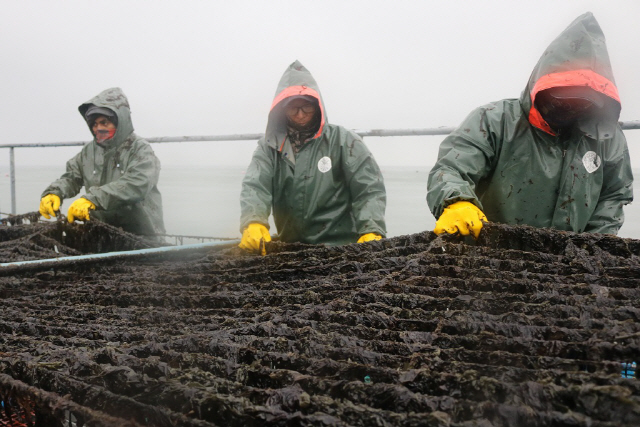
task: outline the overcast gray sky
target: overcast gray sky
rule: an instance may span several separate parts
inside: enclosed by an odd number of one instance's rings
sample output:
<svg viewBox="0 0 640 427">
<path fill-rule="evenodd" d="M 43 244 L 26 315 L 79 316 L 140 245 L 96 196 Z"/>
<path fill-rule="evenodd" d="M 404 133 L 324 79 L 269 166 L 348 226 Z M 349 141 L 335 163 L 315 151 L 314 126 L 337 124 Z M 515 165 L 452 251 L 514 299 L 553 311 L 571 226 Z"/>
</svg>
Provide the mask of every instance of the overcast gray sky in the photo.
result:
<svg viewBox="0 0 640 427">
<path fill-rule="evenodd" d="M 530 73 L 545 48 L 574 18 L 587 11 L 593 12 L 604 31 L 622 103 L 621 120 L 640 120 L 640 1 L 514 0 L 454 1 L 134 1 L 0 1 L 0 44 L 2 55 L 0 118 L 3 144 L 90 140 L 89 132 L 76 107 L 109 86 L 120 86 L 129 98 L 135 130 L 143 137 L 263 132 L 277 82 L 287 66 L 298 58 L 316 77 L 326 104 L 329 121 L 354 129 L 387 128 L 419 128 L 457 125 L 475 107 L 497 99 L 518 97 L 525 86 Z M 183 144 L 154 144 L 154 149 L 164 165 L 248 164 L 256 142 L 204 142 Z M 406 138 L 366 138 L 366 142 L 381 165 L 431 166 L 441 137 Z M 16 164 L 39 164 L 65 161 L 80 148 L 16 149 Z M 634 167 L 640 167 L 640 130 L 627 132 Z"/>
</svg>

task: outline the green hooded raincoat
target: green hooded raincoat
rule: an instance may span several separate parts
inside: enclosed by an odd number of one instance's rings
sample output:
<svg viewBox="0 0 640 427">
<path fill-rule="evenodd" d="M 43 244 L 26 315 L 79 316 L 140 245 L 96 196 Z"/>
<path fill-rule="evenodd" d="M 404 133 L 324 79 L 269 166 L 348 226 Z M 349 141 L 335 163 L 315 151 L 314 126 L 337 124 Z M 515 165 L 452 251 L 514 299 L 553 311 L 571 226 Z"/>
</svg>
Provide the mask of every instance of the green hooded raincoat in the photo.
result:
<svg viewBox="0 0 640 427">
<path fill-rule="evenodd" d="M 160 170 L 160 162 L 147 142 L 135 134 L 131 119 L 128 100 L 120 88 L 112 88 L 104 91 L 79 107 L 80 114 L 85 118 L 85 113 L 91 105 L 108 108 L 116 113 L 118 120 L 115 136 L 100 145 L 94 140 L 83 147 L 80 153 L 67 162 L 66 172 L 43 192 L 43 196 L 47 194 L 56 194 L 62 199 L 73 197 L 78 194 L 84 185 L 86 194 L 82 196 L 96 205 L 96 210 L 90 212 L 90 217 L 103 221 L 133 233 L 149 236 L 165 232 L 164 226 L 161 195 L 157 187 Z"/>
<path fill-rule="evenodd" d="M 356 242 L 361 235 L 368 233 L 386 234 L 384 215 L 386 206 L 386 195 L 382 174 L 375 160 L 358 135 L 340 126 L 327 123 L 325 108 L 317 85 L 311 73 L 296 60 L 286 71 L 280 81 L 270 112 L 265 137 L 260 139 L 242 184 L 240 232 L 250 223 L 259 223 L 269 227 L 268 218 L 272 208 L 276 226 L 281 240 L 287 242 L 343 244 Z M 294 152 L 287 136 L 286 121 L 283 108 L 287 98 L 302 95 L 311 96 L 318 100 L 321 111 L 321 125 L 314 137 L 303 145 L 298 153 Z"/>
<path fill-rule="evenodd" d="M 446 205 L 465 199 L 482 209 L 489 221 L 511 224 L 525 224 L 573 231 L 616 234 L 624 221 L 623 206 L 633 200 L 632 183 L 633 179 L 626 140 L 617 122 L 620 104 L 602 31 L 591 13 L 586 13 L 578 18 L 552 42 L 535 67 L 525 90 L 519 99 L 508 99 L 482 106 L 471 113 L 458 128 L 442 141 L 437 162 L 429 175 L 427 201 L 434 216 L 438 219 Z M 543 90 L 560 86 L 587 86 L 605 95 L 611 100 L 609 131 L 604 122 L 582 121 L 569 137 L 556 135 L 534 107 L 535 95 Z"/>
</svg>

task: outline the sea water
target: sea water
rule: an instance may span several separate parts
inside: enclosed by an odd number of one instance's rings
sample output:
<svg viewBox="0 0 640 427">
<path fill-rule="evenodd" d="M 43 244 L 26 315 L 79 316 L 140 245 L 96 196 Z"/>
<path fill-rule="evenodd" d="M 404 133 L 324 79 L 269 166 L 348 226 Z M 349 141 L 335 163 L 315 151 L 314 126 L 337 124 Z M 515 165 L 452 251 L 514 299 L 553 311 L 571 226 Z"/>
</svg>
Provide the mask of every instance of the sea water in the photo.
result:
<svg viewBox="0 0 640 427">
<path fill-rule="evenodd" d="M 239 196 L 246 166 L 180 166 L 170 165 L 162 168 L 158 186 L 163 198 L 164 218 L 167 234 L 231 238 L 240 238 L 239 224 L 240 210 Z M 418 166 L 381 166 L 387 193 L 386 223 L 389 237 L 420 232 L 434 229 L 435 220 L 429 210 L 426 201 L 427 180 L 430 167 Z M 16 166 L 16 205 L 18 214 L 37 211 L 42 191 L 64 172 L 64 164 L 53 166 Z M 634 195 L 636 202 L 625 207 L 626 221 L 618 234 L 622 237 L 640 239 L 640 182 L 635 185 Z M 11 209 L 10 182 L 8 166 L 0 166 L 0 211 L 4 218 Z M 70 202 L 85 193 L 81 192 L 76 198 L 64 201 L 61 210 L 65 214 Z M 634 176 L 640 177 L 640 170 L 634 170 Z M 273 234 L 275 229 L 271 221 Z"/>
</svg>

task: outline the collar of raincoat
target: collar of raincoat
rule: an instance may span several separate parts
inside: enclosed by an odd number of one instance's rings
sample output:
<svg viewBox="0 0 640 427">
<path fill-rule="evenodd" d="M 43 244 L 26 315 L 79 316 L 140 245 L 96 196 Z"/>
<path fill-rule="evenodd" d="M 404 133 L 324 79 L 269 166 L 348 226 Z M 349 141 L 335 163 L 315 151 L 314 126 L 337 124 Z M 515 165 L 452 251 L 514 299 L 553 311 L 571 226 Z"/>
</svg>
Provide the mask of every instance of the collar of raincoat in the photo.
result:
<svg viewBox="0 0 640 427">
<path fill-rule="evenodd" d="M 116 87 L 105 90 L 85 103 L 81 104 L 78 108 L 80 113 L 85 120 L 85 113 L 91 105 L 108 108 L 114 112 L 117 116 L 118 120 L 117 128 L 114 136 L 101 144 L 96 143 L 95 136 L 93 140 L 98 146 L 107 150 L 118 147 L 132 134 L 134 130 L 131 119 L 129 104 L 127 98 L 121 89 Z M 87 121 L 87 124 L 92 135 L 91 127 Z"/>
<path fill-rule="evenodd" d="M 556 134 L 542 117 L 534 104 L 536 95 L 542 90 L 563 86 L 586 86 L 605 95 L 614 101 L 606 104 L 612 111 L 608 111 L 606 122 L 593 119 L 578 121 L 578 128 L 586 135 L 595 139 L 607 139 L 612 137 L 610 129 L 615 129 L 620 112 L 620 99 L 614 79 L 604 36 L 600 27 L 592 13 L 587 12 L 574 20 L 549 46 L 540 58 L 531 75 L 527 87 L 520 97 L 522 107 L 532 125 L 551 135 Z"/>
<path fill-rule="evenodd" d="M 286 118 L 283 107 L 287 102 L 282 102 L 293 96 L 310 96 L 316 99 L 320 107 L 321 116 L 319 129 L 312 138 L 318 138 L 324 131 L 327 120 L 325 107 L 317 84 L 311 73 L 297 60 L 287 68 L 279 82 L 274 99 L 271 106 L 265 136 L 267 144 L 273 148 L 281 151 L 287 136 Z"/>
</svg>

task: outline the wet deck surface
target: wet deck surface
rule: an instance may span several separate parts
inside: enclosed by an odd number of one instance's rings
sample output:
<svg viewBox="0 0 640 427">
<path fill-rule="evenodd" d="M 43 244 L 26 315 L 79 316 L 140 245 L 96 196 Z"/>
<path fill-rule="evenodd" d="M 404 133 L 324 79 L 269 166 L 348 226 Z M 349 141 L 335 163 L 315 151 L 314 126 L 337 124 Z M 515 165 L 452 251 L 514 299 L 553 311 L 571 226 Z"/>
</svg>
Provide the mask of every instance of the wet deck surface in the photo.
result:
<svg viewBox="0 0 640 427">
<path fill-rule="evenodd" d="M 29 404 L 43 425 L 54 425 L 69 414 L 92 425 L 128 425 L 181 426 L 345 425 L 438 426 L 640 426 L 640 382 L 620 377 L 621 362 L 640 361 L 640 241 L 599 235 L 584 235 L 488 224 L 477 242 L 453 236 L 438 238 L 429 232 L 364 244 L 329 248 L 323 246 L 270 244 L 268 257 L 247 256 L 236 248 L 139 259 L 85 263 L 41 271 L 20 270 L 0 276 L 0 394 L 5 402 Z M 109 228 L 84 229 L 91 239 L 78 237 L 64 224 L 0 227 L 0 262 L 38 257 L 65 233 L 66 242 L 54 253 L 95 250 L 110 251 L 122 244 L 136 250 L 140 243 Z"/>
</svg>

